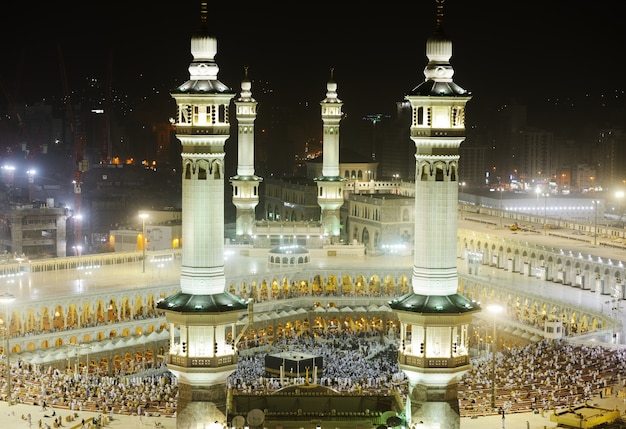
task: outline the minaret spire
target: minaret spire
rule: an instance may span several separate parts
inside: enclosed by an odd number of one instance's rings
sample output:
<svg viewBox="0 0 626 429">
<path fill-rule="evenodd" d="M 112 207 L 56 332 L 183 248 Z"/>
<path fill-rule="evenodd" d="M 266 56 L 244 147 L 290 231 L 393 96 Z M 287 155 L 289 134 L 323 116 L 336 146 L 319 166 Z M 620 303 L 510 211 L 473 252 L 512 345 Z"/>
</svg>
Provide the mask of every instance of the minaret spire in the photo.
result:
<svg viewBox="0 0 626 429">
<path fill-rule="evenodd" d="M 230 179 L 233 189 L 232 201 L 236 208 L 236 233 L 238 237 L 247 237 L 252 236 L 255 222 L 255 209 L 259 202 L 259 186 L 262 179 L 255 175 L 254 164 L 254 124 L 257 114 L 257 102 L 252 96 L 251 87 L 252 83 L 249 78 L 249 68 L 245 67 L 241 88 L 240 97 L 234 101 L 236 108 L 236 115 L 238 123 L 238 156 L 237 175 Z"/>
<path fill-rule="evenodd" d="M 400 367 L 409 379 L 410 400 L 421 403 L 412 416 L 413 421 L 423 421 L 425 427 L 460 427 L 456 384 L 459 377 L 470 368 L 468 328 L 474 313 L 481 311 L 478 304 L 457 293 L 459 286 L 456 251 L 457 244 L 458 170 L 460 144 L 465 140 L 465 105 L 472 98 L 469 92 L 454 83 L 452 79 L 454 72 L 449 61 L 452 55 L 452 43 L 442 31 L 443 0 L 436 0 L 436 28 L 425 44 L 428 63 L 424 70 L 425 80 L 405 96 L 411 107 L 410 137 L 416 146 L 414 254 L 412 280 L 413 291 L 391 302 L 390 307 L 397 312 L 401 325 L 401 348 L 399 352 Z M 436 369 L 430 366 L 435 360 L 438 364 Z"/>
<path fill-rule="evenodd" d="M 444 14 L 443 10 L 444 6 L 443 6 L 445 0 L 436 0 L 436 18 L 435 33 L 440 33 L 443 29 L 443 20 Z"/>
<path fill-rule="evenodd" d="M 217 38 L 209 34 L 207 27 L 207 2 L 201 2 L 201 28 L 191 39 L 192 62 L 189 66 L 189 80 L 170 92 L 177 105 L 177 115 L 175 119 L 176 136 L 181 143 L 182 177 L 182 257 L 179 292 L 160 301 L 157 306 L 164 311 L 169 325 L 170 341 L 167 364 L 169 370 L 178 378 L 180 389 L 177 412 L 177 427 L 207 427 L 214 422 L 226 423 L 226 379 L 236 369 L 237 359 L 236 345 L 227 339 L 234 336 L 234 325 L 241 311 L 247 308 L 246 302 L 225 291 L 224 242 L 224 203 L 225 143 L 229 136 L 231 126 L 229 112 L 230 104 L 235 92 L 217 79 L 219 68 L 216 63 Z"/>
<path fill-rule="evenodd" d="M 207 28 L 207 24 L 208 6 L 208 2 L 202 0 L 201 5 L 201 28 Z"/>
<path fill-rule="evenodd" d="M 320 102 L 323 125 L 323 157 L 322 176 L 315 179 L 318 186 L 318 203 L 321 209 L 321 221 L 323 225 L 324 234 L 332 239 L 340 235 L 340 217 L 339 210 L 343 203 L 342 180 L 339 169 L 339 130 L 342 117 L 342 108 L 343 102 L 338 98 L 337 89 L 337 84 L 334 79 L 334 68 L 330 69 L 330 78 L 327 84 L 326 98 Z"/>
</svg>

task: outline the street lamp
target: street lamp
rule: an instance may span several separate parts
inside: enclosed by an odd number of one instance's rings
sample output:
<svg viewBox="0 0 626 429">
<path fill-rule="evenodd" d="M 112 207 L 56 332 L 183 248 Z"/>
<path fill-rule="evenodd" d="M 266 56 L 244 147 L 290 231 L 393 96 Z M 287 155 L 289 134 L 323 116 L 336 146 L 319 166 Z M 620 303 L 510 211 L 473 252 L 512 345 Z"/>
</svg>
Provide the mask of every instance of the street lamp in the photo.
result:
<svg viewBox="0 0 626 429">
<path fill-rule="evenodd" d="M 138 216 L 142 219 L 142 251 L 142 272 L 145 273 L 146 257 L 146 243 L 147 241 L 145 235 L 145 221 L 148 216 L 147 214 L 143 213 Z"/>
<path fill-rule="evenodd" d="M 493 314 L 493 323 L 492 346 L 492 364 L 491 381 L 492 385 L 491 404 L 491 408 L 495 410 L 496 388 L 496 357 L 497 335 L 497 315 L 504 310 L 502 306 L 495 304 L 487 306 L 487 310 Z"/>
<path fill-rule="evenodd" d="M 501 184 L 499 189 L 500 193 L 499 209 L 500 213 L 500 228 L 502 228 L 503 211 L 502 202 L 503 191 L 503 187 Z"/>
<path fill-rule="evenodd" d="M 597 234 L 598 214 L 598 206 L 600 202 L 599 200 L 594 200 L 591 202 L 595 205 L 594 212 L 594 246 L 597 245 Z"/>
<path fill-rule="evenodd" d="M 15 300 L 15 296 L 9 293 L 5 293 L 0 296 L 0 302 L 3 302 L 5 305 L 5 319 L 3 323 L 5 331 L 5 345 L 6 363 L 6 367 L 7 375 L 6 373 L 7 385 L 7 402 L 8 406 L 12 406 L 11 389 L 12 391 L 11 382 L 10 357 L 10 330 L 9 332 L 10 324 L 10 319 L 8 315 L 8 310 L 9 304 Z"/>
<path fill-rule="evenodd" d="M 540 186 L 537 186 L 536 190 L 535 188 L 536 197 L 537 197 L 536 207 L 537 217 L 539 214 L 539 195 L 541 194 L 542 190 Z"/>
<path fill-rule="evenodd" d="M 548 193 L 544 191 L 543 196 L 545 200 L 543 207 L 543 230 L 545 235 L 548 235 Z"/>
<path fill-rule="evenodd" d="M 79 214 L 72 215 L 71 220 L 72 218 L 72 223 L 73 245 L 72 247 L 74 251 L 74 256 L 81 256 L 81 252 L 82 248 L 81 246 L 82 240 L 82 226 L 81 224 L 82 220 L 82 216 L 79 212 Z"/>
<path fill-rule="evenodd" d="M 34 177 L 36 173 L 36 170 L 32 169 L 28 169 L 30 170 L 27 170 L 28 179 L 29 193 L 29 202 L 32 202 L 34 199 Z"/>
<path fill-rule="evenodd" d="M 618 222 L 622 223 L 621 222 L 622 220 L 621 205 L 621 201 L 624 197 L 625 194 L 624 191 L 617 191 L 615 195 L 617 202 L 617 210 Z"/>
</svg>

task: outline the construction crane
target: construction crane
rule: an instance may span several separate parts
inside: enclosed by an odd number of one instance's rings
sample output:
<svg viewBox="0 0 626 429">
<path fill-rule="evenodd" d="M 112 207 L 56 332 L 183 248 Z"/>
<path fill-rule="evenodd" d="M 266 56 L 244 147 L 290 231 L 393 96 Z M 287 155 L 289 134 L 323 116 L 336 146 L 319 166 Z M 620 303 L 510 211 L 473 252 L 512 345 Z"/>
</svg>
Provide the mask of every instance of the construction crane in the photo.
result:
<svg viewBox="0 0 626 429">
<path fill-rule="evenodd" d="M 79 254 L 82 243 L 82 176 L 84 172 L 88 171 L 88 163 L 84 156 L 84 137 L 79 131 L 79 125 L 76 121 L 74 114 L 73 102 L 69 88 L 62 48 L 58 45 L 59 62 L 65 100 L 66 116 L 66 120 L 69 124 L 70 128 L 71 139 L 75 160 L 75 168 L 73 178 L 73 193 L 74 197 L 73 224 L 74 239 L 72 247 L 75 249 L 75 253 Z"/>
<path fill-rule="evenodd" d="M 110 123 L 111 119 L 112 99 L 113 95 L 112 86 L 113 62 L 113 55 L 111 50 L 109 53 L 107 64 L 107 71 L 105 87 L 104 119 L 102 140 L 102 149 L 101 162 L 107 164 L 111 162 L 112 156 L 111 125 Z"/>
</svg>

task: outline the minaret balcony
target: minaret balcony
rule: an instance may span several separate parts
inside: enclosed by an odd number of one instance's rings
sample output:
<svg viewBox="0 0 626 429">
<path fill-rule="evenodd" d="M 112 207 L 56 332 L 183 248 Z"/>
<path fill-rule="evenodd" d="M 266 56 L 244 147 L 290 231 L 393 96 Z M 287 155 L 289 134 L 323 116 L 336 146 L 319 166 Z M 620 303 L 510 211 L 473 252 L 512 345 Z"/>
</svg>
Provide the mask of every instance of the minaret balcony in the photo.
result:
<svg viewBox="0 0 626 429">
<path fill-rule="evenodd" d="M 470 361 L 468 355 L 451 357 L 431 357 L 417 356 L 400 352 L 399 353 L 399 364 L 419 368 L 455 368 L 469 365 Z"/>
<path fill-rule="evenodd" d="M 232 201 L 234 205 L 238 207 L 249 208 L 253 208 L 257 205 L 259 201 L 259 197 L 257 196 L 246 197 L 240 196 L 233 196 Z"/>
<path fill-rule="evenodd" d="M 177 134 L 182 135 L 230 135 L 230 124 L 209 125 L 195 126 L 193 125 L 177 124 L 176 129 Z"/>
<path fill-rule="evenodd" d="M 167 358 L 167 364 L 185 368 L 218 368 L 236 365 L 238 361 L 236 354 L 208 357 L 194 357 L 175 354 L 169 354 Z"/>
<path fill-rule="evenodd" d="M 411 128 L 411 137 L 460 137 L 465 138 L 466 133 L 464 128 L 455 129 L 429 128 Z"/>
</svg>

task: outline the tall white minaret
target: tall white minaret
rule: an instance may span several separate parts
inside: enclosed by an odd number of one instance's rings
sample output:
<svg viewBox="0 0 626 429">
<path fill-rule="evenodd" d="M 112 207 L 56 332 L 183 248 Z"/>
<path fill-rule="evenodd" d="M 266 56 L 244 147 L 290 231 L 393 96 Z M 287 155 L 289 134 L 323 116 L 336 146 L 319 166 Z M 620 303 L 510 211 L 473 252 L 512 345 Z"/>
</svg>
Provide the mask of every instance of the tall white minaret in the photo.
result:
<svg viewBox="0 0 626 429">
<path fill-rule="evenodd" d="M 456 258 L 459 148 L 465 137 L 465 106 L 471 98 L 470 93 L 453 82 L 454 71 L 449 61 L 452 55 L 452 44 L 443 31 L 443 0 L 437 0 L 436 29 L 426 42 L 426 53 L 429 61 L 424 71 L 425 81 L 416 86 L 405 98 L 410 102 L 412 113 L 410 136 L 416 146 L 415 209 L 415 236 L 412 281 L 413 292 L 393 301 L 390 306 L 397 312 L 401 325 L 401 349 L 399 353 L 400 367 L 408 377 L 411 402 L 420 404 L 410 417 L 414 421 L 420 421 L 428 428 L 441 427 L 456 428 L 460 426 L 457 392 L 458 378 L 469 369 L 469 327 L 473 314 L 480 311 L 480 306 L 458 293 L 458 274 Z"/>
<path fill-rule="evenodd" d="M 237 355 L 234 342 L 236 336 L 235 324 L 241 312 L 247 310 L 247 303 L 225 291 L 224 244 L 224 146 L 230 131 L 229 104 L 236 93 L 217 79 L 219 69 L 214 60 L 217 50 L 217 40 L 207 31 L 207 1 L 201 3 L 201 28 L 191 39 L 192 62 L 189 67 L 190 79 L 170 93 L 177 103 L 177 116 L 174 121 L 177 137 L 182 145 L 182 262 L 180 282 L 181 291 L 159 302 L 157 307 L 165 312 L 170 334 L 170 347 L 167 358 L 168 369 L 179 379 L 179 395 L 177 407 L 177 428 L 206 427 L 215 422 L 226 425 L 226 379 L 237 367 Z"/>
<path fill-rule="evenodd" d="M 255 209 L 259 201 L 259 186 L 262 179 L 255 175 L 254 164 L 254 124 L 257 114 L 257 101 L 252 97 L 251 88 L 251 82 L 248 77 L 248 70 L 246 67 L 243 82 L 242 80 L 240 97 L 234 103 L 236 107 L 236 115 L 238 123 L 238 158 L 237 175 L 230 179 L 233 189 L 232 201 L 236 208 L 236 236 L 248 236 L 252 235 L 255 218 Z"/>
<path fill-rule="evenodd" d="M 326 98 L 321 103 L 321 113 L 323 124 L 323 159 L 322 176 L 315 179 L 318 187 L 318 203 L 321 209 L 321 220 L 325 234 L 332 239 L 340 236 L 340 217 L 339 210 L 343 203 L 343 180 L 340 176 L 339 165 L 339 131 L 343 104 L 337 94 L 337 86 L 333 76 L 334 72 L 331 68 L 331 77 L 327 84 Z"/>
</svg>

